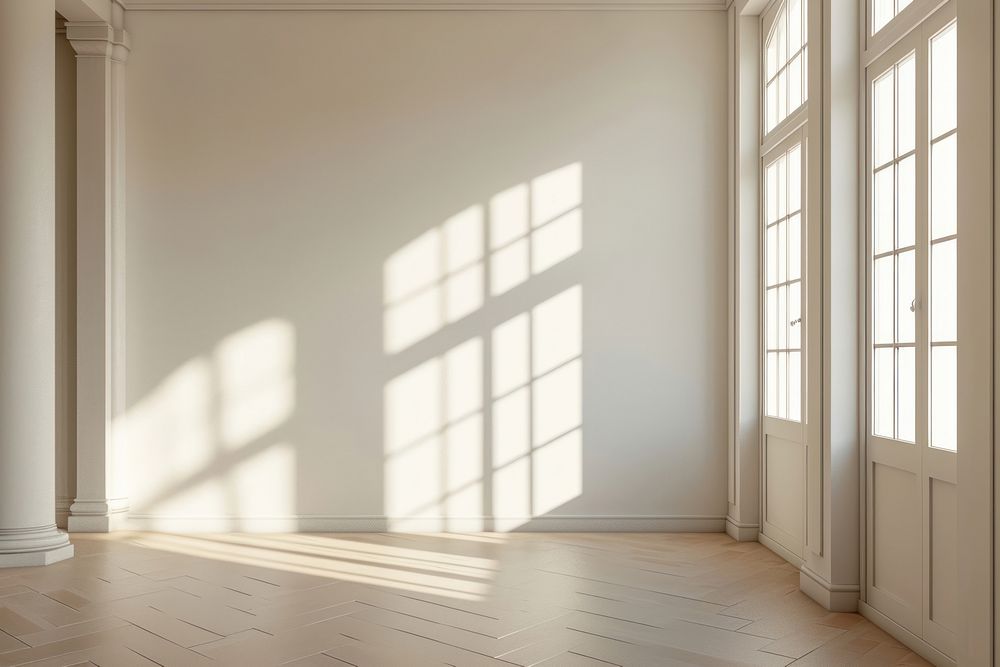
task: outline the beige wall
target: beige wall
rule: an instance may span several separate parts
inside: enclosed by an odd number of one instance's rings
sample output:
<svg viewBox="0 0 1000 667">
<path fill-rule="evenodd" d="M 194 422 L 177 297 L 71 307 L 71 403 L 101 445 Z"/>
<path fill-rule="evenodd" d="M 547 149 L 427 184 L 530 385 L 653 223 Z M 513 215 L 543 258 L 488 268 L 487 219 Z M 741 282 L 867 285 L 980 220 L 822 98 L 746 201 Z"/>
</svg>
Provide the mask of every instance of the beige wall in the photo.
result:
<svg viewBox="0 0 1000 667">
<path fill-rule="evenodd" d="M 65 527 L 66 514 L 76 492 L 76 414 L 75 410 L 76 380 L 75 368 L 76 358 L 76 85 L 76 67 L 75 54 L 64 33 L 58 33 L 55 40 L 56 92 L 56 196 L 55 209 L 56 231 L 56 455 L 56 514 L 60 527 Z"/>
<path fill-rule="evenodd" d="M 722 528 L 722 522 L 670 521 L 662 517 L 723 517 L 726 509 L 726 22 L 724 12 L 131 12 L 127 21 L 134 45 L 127 69 L 128 185 L 127 340 L 131 501 L 140 526 L 183 528 L 480 528 Z M 490 243 L 519 225 L 523 213 L 540 224 L 530 238 L 493 253 Z M 534 274 L 519 283 L 520 251 L 534 253 Z M 632 516 L 632 522 L 580 521 L 599 516 Z M 500 279 L 517 286 L 493 296 Z"/>
</svg>

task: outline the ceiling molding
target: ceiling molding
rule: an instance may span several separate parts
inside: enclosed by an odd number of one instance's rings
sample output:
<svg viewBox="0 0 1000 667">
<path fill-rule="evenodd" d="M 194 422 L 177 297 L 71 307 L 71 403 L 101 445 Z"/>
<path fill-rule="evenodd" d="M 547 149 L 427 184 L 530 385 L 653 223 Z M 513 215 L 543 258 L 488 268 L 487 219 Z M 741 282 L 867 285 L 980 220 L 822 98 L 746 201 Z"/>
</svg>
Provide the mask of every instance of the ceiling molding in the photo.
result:
<svg viewBox="0 0 1000 667">
<path fill-rule="evenodd" d="M 724 11 L 728 4 L 727 0 L 602 0 L 594 2 L 566 0 L 461 0 L 452 2 L 436 0 L 410 0 L 403 2 L 395 2 L 379 0 L 315 0 L 311 1 L 293 0 L 121 0 L 128 11 Z"/>
</svg>

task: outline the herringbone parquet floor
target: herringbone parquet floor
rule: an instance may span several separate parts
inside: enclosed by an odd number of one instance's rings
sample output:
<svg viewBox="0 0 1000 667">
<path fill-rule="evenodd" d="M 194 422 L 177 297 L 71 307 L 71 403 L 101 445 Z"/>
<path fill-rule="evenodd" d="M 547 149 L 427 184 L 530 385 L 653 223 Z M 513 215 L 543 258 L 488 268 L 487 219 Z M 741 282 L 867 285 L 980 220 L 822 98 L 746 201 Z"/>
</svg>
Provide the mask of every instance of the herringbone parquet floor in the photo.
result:
<svg viewBox="0 0 1000 667">
<path fill-rule="evenodd" d="M 524 534 L 414 535 L 410 534 L 178 535 L 134 533 L 93 536 L 73 534 L 77 557 L 49 567 L 0 570 L 0 666 L 30 664 L 36 667 L 83 665 L 314 665 L 318 666 L 517 665 L 573 666 L 640 665 L 914 665 L 926 663 L 857 614 L 828 613 L 799 592 L 797 571 L 757 543 L 737 543 L 720 534 Z"/>
</svg>

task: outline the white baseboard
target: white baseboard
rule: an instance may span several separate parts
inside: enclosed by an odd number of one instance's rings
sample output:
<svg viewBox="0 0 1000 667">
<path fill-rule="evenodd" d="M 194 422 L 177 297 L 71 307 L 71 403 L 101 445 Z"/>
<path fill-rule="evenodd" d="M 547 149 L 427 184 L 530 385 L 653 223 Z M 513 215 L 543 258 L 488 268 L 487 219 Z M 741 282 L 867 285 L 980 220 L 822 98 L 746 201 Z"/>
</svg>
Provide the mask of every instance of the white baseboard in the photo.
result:
<svg viewBox="0 0 1000 667">
<path fill-rule="evenodd" d="M 802 558 L 786 548 L 761 531 L 758 536 L 758 541 L 763 545 L 798 569 L 802 566 L 804 562 Z"/>
<path fill-rule="evenodd" d="M 722 532 L 726 529 L 724 516 L 547 516 L 530 518 L 476 517 L 457 518 L 453 517 L 398 518 L 382 516 L 329 516 L 309 515 L 280 517 L 190 516 L 171 516 L 131 513 L 125 523 L 125 529 L 170 532 L 478 532 L 488 531 L 509 532 Z"/>
<path fill-rule="evenodd" d="M 803 564 L 800 568 L 800 590 L 828 610 L 836 612 L 853 612 L 857 611 L 860 587 L 856 585 L 844 584 L 834 584 L 829 581 Z"/>
<path fill-rule="evenodd" d="M 957 667 L 956 660 L 942 653 L 938 650 L 863 601 L 858 600 L 858 612 L 863 616 L 919 655 L 938 667 Z"/>
<path fill-rule="evenodd" d="M 727 516 L 726 520 L 725 531 L 730 537 L 739 542 L 754 541 L 758 541 L 758 536 L 760 532 L 759 525 L 739 522 Z"/>
</svg>

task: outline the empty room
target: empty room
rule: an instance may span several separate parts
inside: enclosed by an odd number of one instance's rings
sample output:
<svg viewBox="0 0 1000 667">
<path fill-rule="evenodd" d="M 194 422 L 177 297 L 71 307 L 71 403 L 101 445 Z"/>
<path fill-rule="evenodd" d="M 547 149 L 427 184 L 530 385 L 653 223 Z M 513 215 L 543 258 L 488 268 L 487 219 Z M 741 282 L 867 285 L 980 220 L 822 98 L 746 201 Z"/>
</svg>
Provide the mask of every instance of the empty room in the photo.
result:
<svg viewBox="0 0 1000 667">
<path fill-rule="evenodd" d="M 997 135 L 1000 13 L 990 0 L 0 0 L 0 666 L 542 666 L 547 667 L 1000 665 L 1000 459 L 994 454 L 1000 411 Z"/>
</svg>

